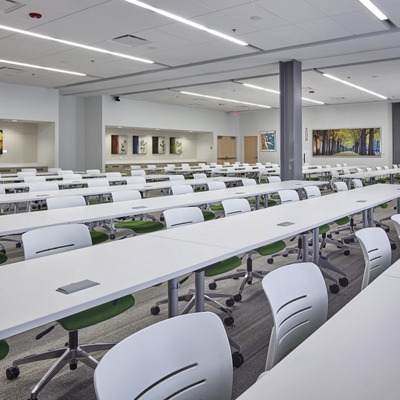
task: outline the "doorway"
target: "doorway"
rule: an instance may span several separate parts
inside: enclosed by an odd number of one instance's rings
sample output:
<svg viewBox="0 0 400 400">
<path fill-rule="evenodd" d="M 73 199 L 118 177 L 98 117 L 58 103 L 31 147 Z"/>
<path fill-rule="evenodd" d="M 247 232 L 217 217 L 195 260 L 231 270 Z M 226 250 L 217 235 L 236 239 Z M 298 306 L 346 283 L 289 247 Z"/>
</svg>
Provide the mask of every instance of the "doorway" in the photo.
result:
<svg viewBox="0 0 400 400">
<path fill-rule="evenodd" d="M 233 164 L 236 160 L 236 137 L 224 136 L 217 136 L 217 163 L 223 165 L 225 161 Z"/>
<path fill-rule="evenodd" d="M 244 163 L 254 164 L 258 162 L 258 137 L 256 136 L 247 136 L 245 137 L 244 138 Z"/>
</svg>

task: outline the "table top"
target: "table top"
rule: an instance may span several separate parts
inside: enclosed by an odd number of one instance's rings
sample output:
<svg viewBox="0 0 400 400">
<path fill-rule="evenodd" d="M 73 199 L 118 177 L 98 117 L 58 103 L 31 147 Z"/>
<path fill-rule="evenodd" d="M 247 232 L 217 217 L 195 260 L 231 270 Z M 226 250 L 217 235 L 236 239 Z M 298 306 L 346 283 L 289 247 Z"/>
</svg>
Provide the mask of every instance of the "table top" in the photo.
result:
<svg viewBox="0 0 400 400">
<path fill-rule="evenodd" d="M 399 398 L 400 383 L 398 379 L 400 351 L 398 343 L 398 334 L 400 327 L 400 281 L 399 276 L 393 278 L 392 269 L 399 271 L 400 261 L 399 261 L 373 282 L 304 342 L 238 398 L 238 400 L 270 399 L 279 400 L 305 399 L 310 400 L 335 400 L 339 397 L 344 400 L 352 400 L 356 399 L 371 400 L 381 399 L 394 400 Z"/>
<path fill-rule="evenodd" d="M 371 178 L 388 175 L 400 174 L 400 169 L 396 168 L 391 168 L 393 169 L 384 169 L 377 171 L 372 171 L 349 174 L 345 174 L 340 176 L 340 178 L 345 179 L 360 179 Z"/>
</svg>

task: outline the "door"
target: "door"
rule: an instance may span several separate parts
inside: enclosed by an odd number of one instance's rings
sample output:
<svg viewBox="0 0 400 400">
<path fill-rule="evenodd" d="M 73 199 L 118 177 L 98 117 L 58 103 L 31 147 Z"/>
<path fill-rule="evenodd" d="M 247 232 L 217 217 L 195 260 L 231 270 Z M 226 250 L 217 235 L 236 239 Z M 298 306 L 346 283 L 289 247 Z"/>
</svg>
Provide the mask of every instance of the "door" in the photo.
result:
<svg viewBox="0 0 400 400">
<path fill-rule="evenodd" d="M 225 161 L 233 164 L 236 160 L 236 137 L 222 136 L 217 136 L 217 163 L 223 165 Z"/>
<path fill-rule="evenodd" d="M 256 136 L 247 136 L 249 137 L 244 137 L 244 163 L 254 164 L 258 162 L 258 137 Z"/>
</svg>

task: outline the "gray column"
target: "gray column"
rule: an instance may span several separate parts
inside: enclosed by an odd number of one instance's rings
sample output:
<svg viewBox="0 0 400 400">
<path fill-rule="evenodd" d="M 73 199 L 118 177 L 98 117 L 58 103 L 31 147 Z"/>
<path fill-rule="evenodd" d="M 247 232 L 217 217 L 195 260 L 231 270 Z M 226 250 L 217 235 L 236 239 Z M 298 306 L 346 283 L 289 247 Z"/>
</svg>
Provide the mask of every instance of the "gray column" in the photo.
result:
<svg viewBox="0 0 400 400">
<path fill-rule="evenodd" d="M 295 60 L 288 62 L 280 62 L 280 150 L 281 180 L 302 179 L 302 99 L 301 101 L 302 90 L 301 63 Z"/>
<path fill-rule="evenodd" d="M 399 164 L 400 162 L 400 103 L 393 103 L 392 106 L 392 135 L 393 145 L 392 149 L 393 153 L 392 157 L 393 161 L 393 164 Z"/>
</svg>

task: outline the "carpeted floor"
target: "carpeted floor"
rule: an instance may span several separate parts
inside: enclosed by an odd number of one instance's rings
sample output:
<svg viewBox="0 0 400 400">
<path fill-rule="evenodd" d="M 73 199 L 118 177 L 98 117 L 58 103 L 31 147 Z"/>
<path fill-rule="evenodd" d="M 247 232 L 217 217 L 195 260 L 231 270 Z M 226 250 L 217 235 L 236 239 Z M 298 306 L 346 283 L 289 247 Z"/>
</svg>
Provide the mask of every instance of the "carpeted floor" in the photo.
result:
<svg viewBox="0 0 400 400">
<path fill-rule="evenodd" d="M 245 362 L 240 368 L 234 370 L 234 382 L 232 399 L 236 399 L 239 395 L 255 382 L 258 376 L 264 370 L 270 332 L 273 324 L 267 301 L 261 287 L 261 282 L 257 279 L 253 284 L 246 287 L 243 293 L 243 300 L 233 306 L 235 322 L 232 326 L 225 328 L 228 334 L 241 344 Z M 41 378 L 53 362 L 41 362 L 21 366 L 20 377 L 14 381 L 8 381 L 5 376 L 5 369 L 10 366 L 13 360 L 22 356 L 62 346 L 67 340 L 67 333 L 58 325 L 54 330 L 39 341 L 34 337 L 46 327 L 41 327 L 8 339 L 11 348 L 9 356 L 0 363 L 0 370 L 4 376 L 0 380 L 0 400 L 25 400 L 30 398 L 30 391 Z M 131 310 L 116 318 L 80 332 L 80 343 L 93 342 L 118 341 L 149 325 L 166 318 L 166 308 L 162 307 L 160 315 L 152 316 L 149 310 L 156 300 L 166 296 L 166 284 L 134 294 L 137 302 Z M 357 243 L 351 243 L 350 248 L 351 254 L 345 257 L 341 250 L 329 244 L 323 253 L 328 256 L 330 261 L 346 272 L 350 283 L 337 294 L 329 293 L 329 317 L 334 314 L 355 296 L 359 293 L 364 266 L 361 250 Z M 58 376 L 52 380 L 39 396 L 39 400 L 96 400 L 93 385 L 93 371 L 81 363 L 76 371 L 71 371 L 65 367 Z M 269 265 L 264 257 L 254 256 L 254 269 L 271 270 L 295 260 L 295 256 L 277 258 L 274 264 Z M 234 294 L 241 281 L 226 280 L 219 283 L 217 290 Z M 10 262 L 22 260 L 22 251 L 10 243 L 5 243 Z M 374 217 L 378 219 L 394 214 L 394 201 L 387 210 L 377 209 Z M 390 229 L 389 235 L 399 242 L 392 224 L 388 222 Z M 181 290 L 194 287 L 193 280 L 189 280 Z M 400 249 L 393 251 L 393 262 L 400 257 Z M 10 312 L 12 312 L 12 299 L 10 299 Z M 147 352 L 152 353 L 151 344 Z M 289 242 L 291 247 L 297 242 Z M 340 234 L 333 237 L 345 236 Z"/>
</svg>

